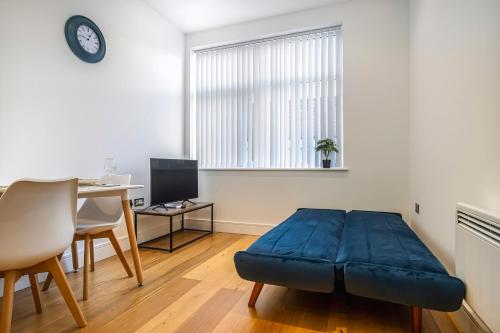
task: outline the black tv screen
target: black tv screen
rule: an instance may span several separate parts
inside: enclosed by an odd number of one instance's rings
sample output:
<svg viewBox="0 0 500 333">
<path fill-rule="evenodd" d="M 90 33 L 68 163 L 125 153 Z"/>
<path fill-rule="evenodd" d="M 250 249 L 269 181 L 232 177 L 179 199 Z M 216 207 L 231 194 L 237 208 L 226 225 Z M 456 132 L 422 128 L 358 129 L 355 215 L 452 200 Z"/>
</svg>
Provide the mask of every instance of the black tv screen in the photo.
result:
<svg viewBox="0 0 500 333">
<path fill-rule="evenodd" d="M 198 164 L 196 160 L 162 159 L 150 158 L 151 182 L 151 205 L 164 204 L 170 202 L 192 199 L 198 197 Z"/>
</svg>

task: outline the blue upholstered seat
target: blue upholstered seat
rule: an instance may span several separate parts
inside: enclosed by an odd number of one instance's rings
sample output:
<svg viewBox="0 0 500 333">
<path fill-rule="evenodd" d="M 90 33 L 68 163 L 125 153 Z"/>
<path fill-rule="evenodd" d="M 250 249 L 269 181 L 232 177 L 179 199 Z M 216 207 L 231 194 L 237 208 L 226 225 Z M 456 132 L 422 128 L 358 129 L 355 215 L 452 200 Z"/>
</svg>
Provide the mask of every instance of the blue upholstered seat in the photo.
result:
<svg viewBox="0 0 500 333">
<path fill-rule="evenodd" d="M 462 281 L 449 275 L 441 264 L 402 219 L 400 214 L 392 213 L 357 211 L 346 213 L 340 210 L 312 209 L 300 209 L 295 214 L 260 238 L 248 250 L 236 253 L 235 262 L 238 273 L 242 278 L 252 281 L 298 289 L 328 293 L 333 291 L 336 278 L 344 280 L 346 291 L 356 295 L 418 307 L 444 311 L 453 311 L 459 308 L 464 297 L 465 287 Z"/>
<path fill-rule="evenodd" d="M 285 221 L 258 239 L 248 250 L 236 253 L 235 262 L 238 273 L 243 278 L 248 280 L 298 289 L 328 293 L 334 291 L 335 279 L 335 262 L 345 217 L 345 211 L 339 210 L 317 209 L 300 209 Z"/>
<path fill-rule="evenodd" d="M 459 308 L 464 297 L 465 287 L 462 281 L 449 275 L 441 264 L 402 219 L 400 215 L 395 213 L 368 212 L 364 211 L 352 211 L 347 214 L 337 260 L 338 267 L 343 267 L 345 288 L 347 292 L 357 295 L 386 301 L 444 311 L 454 311 Z"/>
</svg>

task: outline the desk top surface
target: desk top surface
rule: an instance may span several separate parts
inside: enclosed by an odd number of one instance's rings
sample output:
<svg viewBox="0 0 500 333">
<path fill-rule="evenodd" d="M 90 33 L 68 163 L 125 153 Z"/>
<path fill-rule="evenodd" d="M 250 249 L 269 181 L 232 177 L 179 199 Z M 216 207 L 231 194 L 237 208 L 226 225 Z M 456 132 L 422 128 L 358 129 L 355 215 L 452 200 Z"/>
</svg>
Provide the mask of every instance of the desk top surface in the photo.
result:
<svg viewBox="0 0 500 333">
<path fill-rule="evenodd" d="M 97 194 L 100 193 L 104 194 L 105 193 L 135 189 L 140 189 L 144 187 L 143 185 L 117 185 L 109 186 L 89 185 L 78 185 L 78 194 L 83 195 L 95 193 Z M 7 186 L 0 186 L 0 196 L 7 190 Z"/>
<path fill-rule="evenodd" d="M 145 187 L 142 185 L 117 185 L 110 186 L 88 185 L 79 185 L 78 189 L 78 193 L 81 194 L 90 193 L 103 192 L 118 191 L 136 189 L 140 189 Z"/>
</svg>

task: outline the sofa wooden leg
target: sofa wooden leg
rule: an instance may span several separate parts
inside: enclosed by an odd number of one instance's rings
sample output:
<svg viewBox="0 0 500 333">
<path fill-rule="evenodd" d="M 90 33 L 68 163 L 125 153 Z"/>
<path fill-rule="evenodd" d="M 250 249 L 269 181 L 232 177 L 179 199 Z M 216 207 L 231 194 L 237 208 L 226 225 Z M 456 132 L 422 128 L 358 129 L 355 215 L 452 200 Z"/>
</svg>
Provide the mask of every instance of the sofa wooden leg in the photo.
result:
<svg viewBox="0 0 500 333">
<path fill-rule="evenodd" d="M 249 307 L 255 307 L 256 302 L 261 292 L 264 285 L 263 283 L 256 282 L 253 288 L 248 304 Z"/>
<path fill-rule="evenodd" d="M 419 333 L 421 332 L 422 320 L 422 308 L 420 307 L 412 306 L 411 309 L 411 315 L 413 332 L 415 333 Z"/>
</svg>

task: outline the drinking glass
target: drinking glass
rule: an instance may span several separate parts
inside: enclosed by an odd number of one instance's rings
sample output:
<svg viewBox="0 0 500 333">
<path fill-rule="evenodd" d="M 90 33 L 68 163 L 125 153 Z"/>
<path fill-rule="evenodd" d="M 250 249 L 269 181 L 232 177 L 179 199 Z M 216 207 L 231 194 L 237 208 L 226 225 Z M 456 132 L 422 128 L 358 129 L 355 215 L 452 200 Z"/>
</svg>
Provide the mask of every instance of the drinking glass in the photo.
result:
<svg viewBox="0 0 500 333">
<path fill-rule="evenodd" d="M 110 180 L 110 175 L 114 173 L 117 169 L 117 166 L 113 157 L 106 157 L 104 161 L 105 180 Z"/>
</svg>

